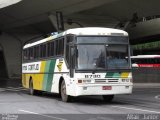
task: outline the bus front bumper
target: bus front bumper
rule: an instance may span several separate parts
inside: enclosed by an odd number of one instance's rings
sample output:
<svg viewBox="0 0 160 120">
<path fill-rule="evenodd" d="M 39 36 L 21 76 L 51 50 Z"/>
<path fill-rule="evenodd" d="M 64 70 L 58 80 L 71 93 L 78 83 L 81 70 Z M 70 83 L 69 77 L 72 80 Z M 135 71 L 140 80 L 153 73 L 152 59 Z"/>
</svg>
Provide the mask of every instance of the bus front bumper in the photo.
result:
<svg viewBox="0 0 160 120">
<path fill-rule="evenodd" d="M 115 84 L 111 85 L 105 84 L 104 85 L 100 84 L 101 85 L 78 85 L 76 88 L 76 93 L 72 96 L 76 96 L 91 95 L 109 95 L 113 94 L 111 95 L 122 94 L 131 94 L 132 92 L 133 84 L 122 84 L 124 85 L 120 84 L 119 85 Z"/>
</svg>

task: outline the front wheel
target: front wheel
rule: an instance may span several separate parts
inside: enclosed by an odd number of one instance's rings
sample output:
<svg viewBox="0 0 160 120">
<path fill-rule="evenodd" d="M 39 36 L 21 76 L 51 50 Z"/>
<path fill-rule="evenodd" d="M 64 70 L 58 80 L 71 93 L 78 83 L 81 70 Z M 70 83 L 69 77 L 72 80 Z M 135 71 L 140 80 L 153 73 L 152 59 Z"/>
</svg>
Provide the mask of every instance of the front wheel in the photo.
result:
<svg viewBox="0 0 160 120">
<path fill-rule="evenodd" d="M 103 100 L 106 102 L 111 102 L 113 100 L 114 96 L 115 95 L 103 95 Z"/>
<path fill-rule="evenodd" d="M 69 102 L 71 100 L 71 96 L 67 95 L 66 90 L 66 85 L 64 79 L 61 84 L 61 90 L 60 88 L 61 92 L 60 90 L 61 94 L 61 98 L 63 102 Z"/>
</svg>

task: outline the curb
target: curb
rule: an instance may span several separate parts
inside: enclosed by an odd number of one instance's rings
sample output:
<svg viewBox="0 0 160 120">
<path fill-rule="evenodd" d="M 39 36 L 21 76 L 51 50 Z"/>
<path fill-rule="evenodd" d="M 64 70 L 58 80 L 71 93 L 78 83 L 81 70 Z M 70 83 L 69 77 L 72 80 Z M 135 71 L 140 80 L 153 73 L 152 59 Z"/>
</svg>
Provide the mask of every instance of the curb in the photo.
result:
<svg viewBox="0 0 160 120">
<path fill-rule="evenodd" d="M 160 83 L 133 83 L 133 88 L 160 88 Z"/>
</svg>

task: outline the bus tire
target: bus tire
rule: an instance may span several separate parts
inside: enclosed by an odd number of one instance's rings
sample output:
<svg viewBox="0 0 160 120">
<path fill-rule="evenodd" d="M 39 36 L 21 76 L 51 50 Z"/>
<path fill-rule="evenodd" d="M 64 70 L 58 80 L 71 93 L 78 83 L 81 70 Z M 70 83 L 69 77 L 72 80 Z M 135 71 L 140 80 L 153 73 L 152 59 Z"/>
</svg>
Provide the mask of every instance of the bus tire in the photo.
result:
<svg viewBox="0 0 160 120">
<path fill-rule="evenodd" d="M 103 100 L 106 102 L 111 102 L 113 100 L 114 96 L 115 95 L 103 95 Z"/>
<path fill-rule="evenodd" d="M 33 86 L 33 82 L 34 81 L 30 80 L 29 87 L 29 91 L 30 95 L 36 95 L 37 94 L 37 90 L 35 90 Z"/>
<path fill-rule="evenodd" d="M 71 100 L 71 96 L 67 95 L 66 90 L 66 85 L 64 79 L 61 83 L 60 92 L 61 98 L 63 102 L 70 102 Z"/>
</svg>

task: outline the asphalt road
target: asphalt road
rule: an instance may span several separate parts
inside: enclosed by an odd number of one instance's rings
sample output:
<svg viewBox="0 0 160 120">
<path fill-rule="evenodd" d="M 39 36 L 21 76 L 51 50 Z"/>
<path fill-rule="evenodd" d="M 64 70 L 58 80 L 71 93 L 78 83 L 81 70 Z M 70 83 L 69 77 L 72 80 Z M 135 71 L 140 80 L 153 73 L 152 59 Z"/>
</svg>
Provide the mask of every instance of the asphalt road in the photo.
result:
<svg viewBox="0 0 160 120">
<path fill-rule="evenodd" d="M 5 120 L 12 120 L 39 120 L 94 120 L 151 120 L 149 119 L 156 120 L 160 120 L 160 88 L 133 88 L 133 94 L 129 95 L 116 95 L 112 103 L 106 103 L 103 101 L 101 96 L 90 96 L 78 97 L 74 99 L 71 103 L 66 103 L 62 102 L 59 96 L 54 94 L 44 93 L 39 96 L 33 96 L 29 95 L 27 90 L 21 87 L 4 87 L 0 89 L 0 119 Z"/>
</svg>

